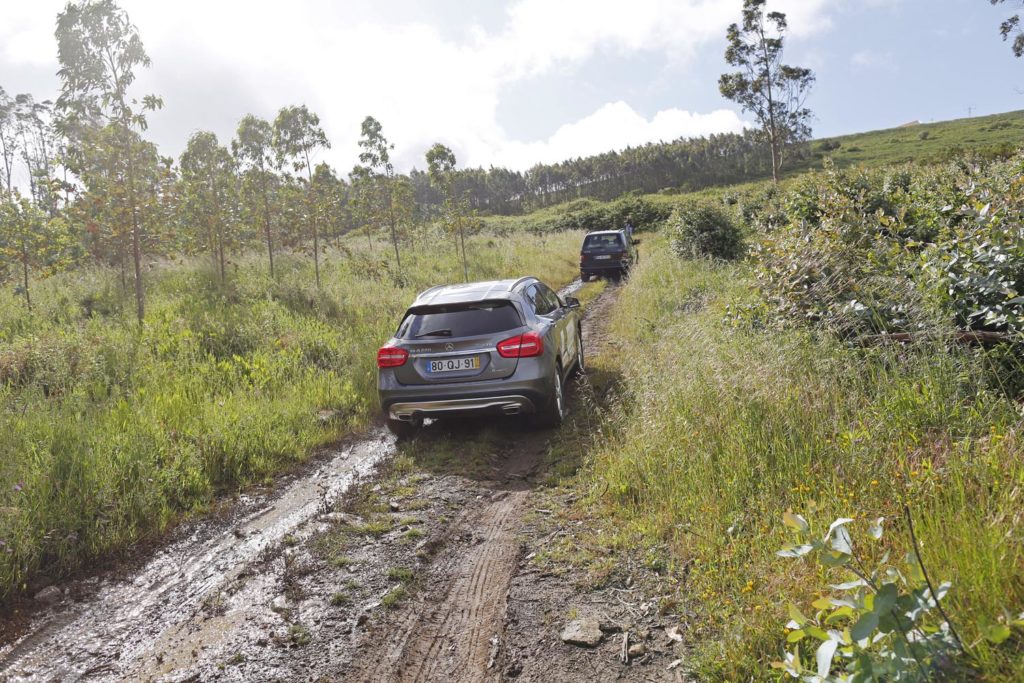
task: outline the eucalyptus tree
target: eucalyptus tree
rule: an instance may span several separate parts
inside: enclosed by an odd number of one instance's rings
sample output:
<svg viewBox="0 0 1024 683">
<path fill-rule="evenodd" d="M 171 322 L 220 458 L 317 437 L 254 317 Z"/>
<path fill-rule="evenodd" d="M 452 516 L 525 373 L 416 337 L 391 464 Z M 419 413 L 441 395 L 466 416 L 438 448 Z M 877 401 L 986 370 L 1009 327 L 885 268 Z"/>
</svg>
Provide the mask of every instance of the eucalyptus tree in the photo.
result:
<svg viewBox="0 0 1024 683">
<path fill-rule="evenodd" d="M 1024 56 L 1024 30 L 1021 29 L 1021 17 L 1019 13 L 1009 17 L 1000 24 L 1000 32 L 1004 41 L 1008 41 L 1012 38 L 1012 49 L 1014 54 L 1017 58 Z M 988 0 L 994 6 L 1002 4 L 1007 0 Z M 1019 0 L 1014 0 L 1020 4 L 1024 5 Z"/>
<path fill-rule="evenodd" d="M 745 112 L 752 113 L 760 124 L 771 150 L 773 179 L 777 184 L 786 145 L 808 139 L 811 133 L 810 124 L 812 113 L 804 104 L 816 77 L 810 69 L 783 64 L 785 35 L 788 28 L 786 14 L 778 12 L 765 13 L 766 0 L 744 0 L 741 22 L 730 25 L 727 31 L 728 46 L 725 55 L 726 63 L 740 70 L 721 75 L 719 84 L 721 95 L 738 103 Z"/>
<path fill-rule="evenodd" d="M 273 124 L 273 143 L 279 159 L 283 162 L 289 162 L 296 173 L 306 171 L 308 183 L 306 189 L 307 213 L 312 233 L 316 283 L 317 287 L 321 287 L 318 220 L 314 192 L 314 182 L 312 158 L 318 150 L 330 148 L 330 144 L 320 124 L 320 118 L 303 105 L 285 107 L 280 110 Z"/>
<path fill-rule="evenodd" d="M 15 100 L 9 97 L 4 89 L 0 86 L 0 190 L 4 190 L 9 196 L 13 190 L 13 181 L 14 165 L 17 154 L 17 120 L 15 114 Z"/>
<path fill-rule="evenodd" d="M 443 198 L 442 216 L 449 233 L 458 234 L 459 240 L 456 244 L 457 256 L 459 252 L 459 241 L 461 244 L 461 258 L 464 274 L 464 281 L 469 282 L 468 269 L 468 264 L 465 245 L 464 216 L 464 201 L 456 195 L 453 189 L 453 185 L 456 162 L 456 158 L 451 149 L 440 143 L 435 143 L 427 152 L 425 156 L 428 167 L 428 173 L 431 183 L 441 191 Z"/>
<path fill-rule="evenodd" d="M 232 156 L 225 147 L 219 145 L 216 135 L 212 132 L 202 131 L 192 135 L 180 159 L 181 176 L 184 187 L 184 206 L 188 211 L 187 215 L 195 221 L 205 225 L 207 246 L 222 283 L 226 281 L 226 250 L 234 242 L 233 219 L 233 205 L 236 194 L 236 175 Z"/>
<path fill-rule="evenodd" d="M 81 0 L 68 3 L 57 19 L 56 35 L 58 46 L 59 76 L 62 88 L 57 103 L 63 131 L 73 137 L 72 164 L 82 164 L 82 157 L 92 153 L 93 139 L 100 128 L 108 127 L 111 135 L 105 137 L 126 163 L 126 217 L 129 221 L 137 318 L 141 323 L 145 313 L 145 297 L 142 275 L 143 226 L 136 163 L 139 156 L 147 153 L 140 133 L 147 129 L 146 113 L 162 107 L 162 101 L 154 95 L 147 95 L 138 101 L 129 93 L 135 80 L 135 70 L 151 64 L 137 29 L 123 10 L 112 0 Z"/>
<path fill-rule="evenodd" d="M 42 208 L 28 198 L 19 196 L 16 190 L 5 197 L 0 198 L 0 261 L 18 265 L 18 284 L 16 292 L 23 296 L 27 309 L 31 312 L 33 307 L 30 283 L 30 272 L 37 271 L 40 276 L 46 276 L 63 268 L 73 260 L 76 244 L 63 218 L 50 217 Z"/>
<path fill-rule="evenodd" d="M 377 181 L 374 185 L 380 190 L 379 201 L 375 202 L 376 216 L 381 222 L 389 225 L 397 266 L 401 268 L 397 229 L 398 217 L 396 213 L 394 184 L 395 178 L 394 167 L 390 160 L 390 153 L 395 147 L 382 135 L 382 126 L 373 116 L 367 116 L 361 124 L 361 137 L 358 144 L 362 151 L 359 155 L 359 159 L 371 177 Z"/>
<path fill-rule="evenodd" d="M 232 152 L 240 167 L 245 170 L 246 180 L 258 189 L 264 234 L 267 249 L 270 277 L 274 278 L 274 246 L 270 197 L 270 188 L 275 177 L 274 130 L 269 122 L 250 113 L 241 119 L 235 137 L 231 144 Z"/>
<path fill-rule="evenodd" d="M 58 135 L 52 120 L 52 101 L 37 102 L 30 94 L 19 94 L 15 99 L 14 114 L 18 139 L 18 145 L 29 182 L 30 195 L 35 202 L 46 210 L 51 217 L 56 216 L 58 211 L 59 185 L 54 175 L 54 164 L 59 148 Z"/>
<path fill-rule="evenodd" d="M 356 225 L 362 225 L 367 239 L 369 253 L 373 254 L 372 228 L 377 218 L 376 204 L 377 205 L 378 183 L 371 170 L 367 166 L 356 165 L 349 175 L 349 205 L 351 217 Z"/>
</svg>

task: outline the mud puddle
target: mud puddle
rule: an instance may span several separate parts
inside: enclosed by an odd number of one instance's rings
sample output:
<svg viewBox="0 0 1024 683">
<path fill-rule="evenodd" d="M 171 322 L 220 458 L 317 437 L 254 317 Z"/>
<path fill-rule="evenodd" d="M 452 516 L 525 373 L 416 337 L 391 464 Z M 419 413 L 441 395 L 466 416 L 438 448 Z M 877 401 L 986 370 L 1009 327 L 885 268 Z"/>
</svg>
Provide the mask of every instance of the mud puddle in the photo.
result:
<svg viewBox="0 0 1024 683">
<path fill-rule="evenodd" d="M 315 465 L 313 470 L 289 483 L 271 500 L 243 499 L 231 524 L 213 521 L 199 522 L 186 537 L 157 552 L 139 571 L 126 578 L 95 587 L 89 600 L 63 604 L 37 617 L 26 636 L 0 649 L 0 681 L 118 680 L 134 668 L 142 656 L 199 612 L 219 604 L 225 591 L 259 558 L 301 528 L 310 519 L 393 452 L 393 439 L 381 431 L 370 436 L 340 448 Z"/>
</svg>

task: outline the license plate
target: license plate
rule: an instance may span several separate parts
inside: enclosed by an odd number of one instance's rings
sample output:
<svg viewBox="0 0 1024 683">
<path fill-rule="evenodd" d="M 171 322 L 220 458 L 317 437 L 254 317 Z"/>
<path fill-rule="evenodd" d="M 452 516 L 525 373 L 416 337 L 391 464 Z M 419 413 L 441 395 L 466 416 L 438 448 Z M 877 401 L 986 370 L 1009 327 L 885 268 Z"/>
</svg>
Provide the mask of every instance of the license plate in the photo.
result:
<svg viewBox="0 0 1024 683">
<path fill-rule="evenodd" d="M 598 255 L 597 257 L 596 255 L 596 260 L 609 260 L 613 257 L 610 255 Z"/>
<path fill-rule="evenodd" d="M 477 356 L 468 357 L 428 361 L 426 369 L 428 373 L 443 373 L 476 370 L 480 369 L 480 358 Z"/>
</svg>

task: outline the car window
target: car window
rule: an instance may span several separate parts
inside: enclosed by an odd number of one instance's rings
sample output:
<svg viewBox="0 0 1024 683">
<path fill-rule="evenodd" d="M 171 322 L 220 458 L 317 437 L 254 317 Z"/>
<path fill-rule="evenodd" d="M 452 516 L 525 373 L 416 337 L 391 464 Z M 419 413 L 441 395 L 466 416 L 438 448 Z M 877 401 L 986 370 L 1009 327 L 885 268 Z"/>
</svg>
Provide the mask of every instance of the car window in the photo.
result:
<svg viewBox="0 0 1024 683">
<path fill-rule="evenodd" d="M 545 302 L 548 309 L 549 313 L 556 311 L 562 307 L 562 303 L 557 294 L 544 284 L 540 282 L 537 286 L 540 296 Z"/>
<path fill-rule="evenodd" d="M 537 315 L 549 315 L 554 311 L 556 307 L 550 299 L 543 292 L 543 285 L 537 284 L 530 286 L 526 292 L 526 296 Z"/>
<path fill-rule="evenodd" d="M 451 337 L 465 337 L 486 335 L 515 329 L 522 326 L 522 321 L 517 310 L 509 301 L 425 307 L 411 310 L 400 326 L 397 336 L 403 339 L 441 339 Z"/>
<path fill-rule="evenodd" d="M 609 234 L 591 234 L 586 237 L 583 247 L 583 251 L 597 250 L 622 249 L 623 245 L 621 235 L 617 233 Z"/>
</svg>

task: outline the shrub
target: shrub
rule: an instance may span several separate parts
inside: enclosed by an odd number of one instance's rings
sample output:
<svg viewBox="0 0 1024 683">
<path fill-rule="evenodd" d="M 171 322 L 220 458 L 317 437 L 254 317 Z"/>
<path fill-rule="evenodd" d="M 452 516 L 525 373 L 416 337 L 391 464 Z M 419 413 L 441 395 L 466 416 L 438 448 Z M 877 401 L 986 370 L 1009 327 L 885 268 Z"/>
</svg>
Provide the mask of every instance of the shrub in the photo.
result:
<svg viewBox="0 0 1024 683">
<path fill-rule="evenodd" d="M 742 256 L 744 249 L 742 234 L 729 214 L 719 205 L 707 202 L 691 202 L 678 207 L 670 222 L 672 247 L 676 254 L 682 258 L 706 258 L 722 260 L 733 260 Z"/>
<path fill-rule="evenodd" d="M 655 230 L 671 216 L 671 209 L 664 204 L 656 203 L 638 196 L 630 194 L 618 199 L 610 208 L 608 212 L 612 223 L 611 229 L 623 229 L 627 223 L 632 225 L 636 231 Z"/>
</svg>

